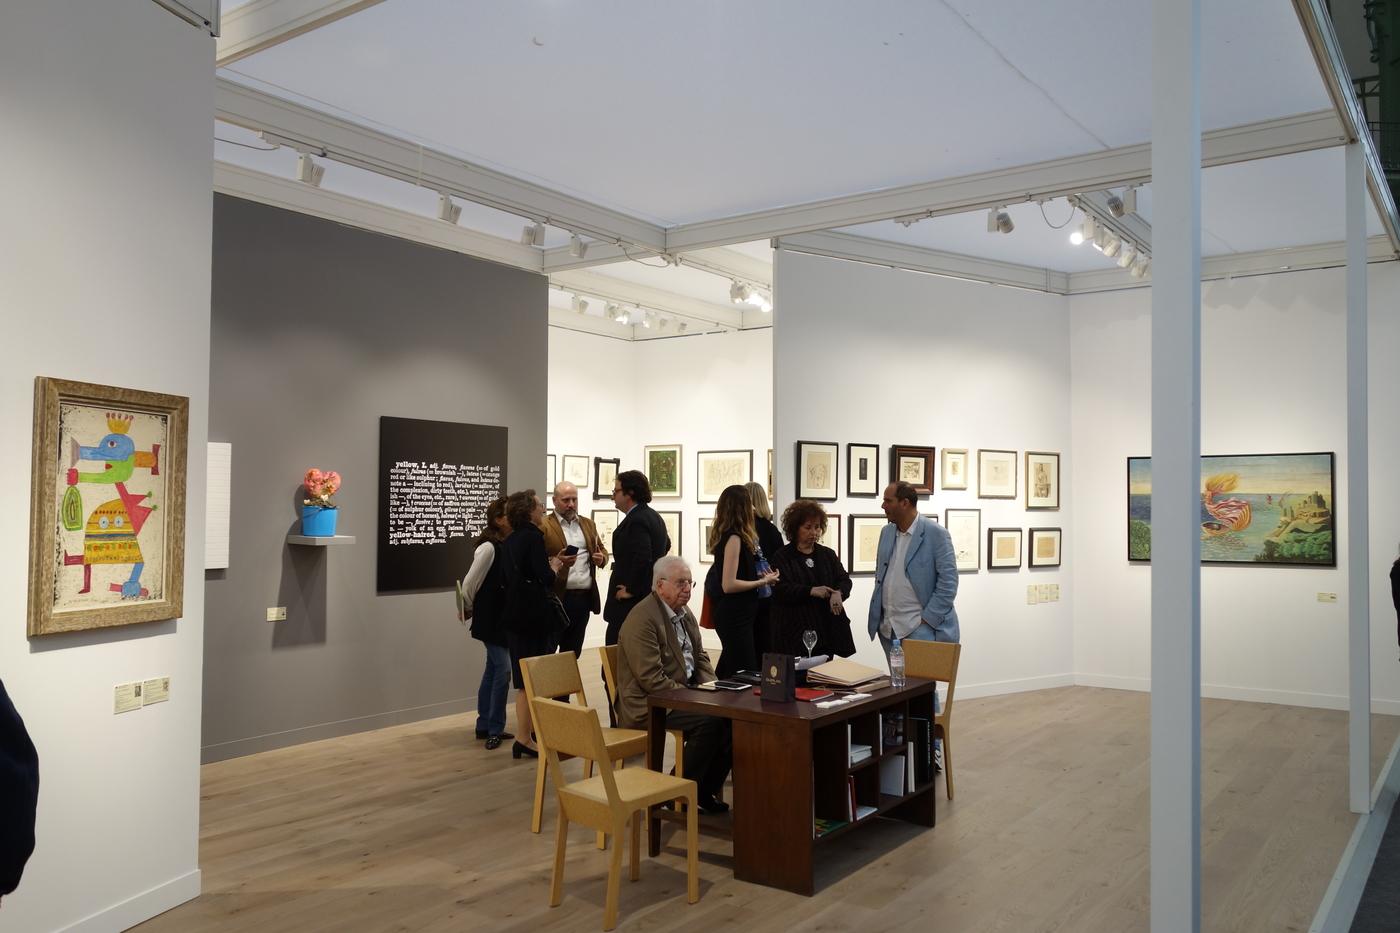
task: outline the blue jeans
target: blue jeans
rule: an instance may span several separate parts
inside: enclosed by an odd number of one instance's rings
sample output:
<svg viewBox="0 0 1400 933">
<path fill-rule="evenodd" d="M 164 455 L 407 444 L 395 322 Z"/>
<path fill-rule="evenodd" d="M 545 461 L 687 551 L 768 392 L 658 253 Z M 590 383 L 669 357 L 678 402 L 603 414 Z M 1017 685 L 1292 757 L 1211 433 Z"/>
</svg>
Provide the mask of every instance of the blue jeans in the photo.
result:
<svg viewBox="0 0 1400 933">
<path fill-rule="evenodd" d="M 900 641 L 914 640 L 919 641 L 938 641 L 937 633 L 931 625 L 925 621 L 921 621 L 920 625 Z M 877 633 L 888 662 L 892 642 L 886 638 L 882 631 Z M 936 688 L 933 695 L 934 714 L 937 715 L 941 710 L 939 697 Z M 941 748 L 941 740 L 935 740 L 935 746 Z"/>
<path fill-rule="evenodd" d="M 505 732 L 507 699 L 511 678 L 511 664 L 507 646 L 484 643 L 487 652 L 485 665 L 478 693 L 478 713 L 475 729 L 488 735 L 499 735 Z"/>
</svg>

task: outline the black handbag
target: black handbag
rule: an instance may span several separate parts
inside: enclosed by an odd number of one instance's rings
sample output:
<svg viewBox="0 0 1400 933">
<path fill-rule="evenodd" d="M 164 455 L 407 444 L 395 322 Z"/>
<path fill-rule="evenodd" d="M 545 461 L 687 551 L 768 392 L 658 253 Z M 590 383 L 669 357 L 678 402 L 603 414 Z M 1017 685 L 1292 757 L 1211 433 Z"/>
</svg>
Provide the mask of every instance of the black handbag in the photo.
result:
<svg viewBox="0 0 1400 933">
<path fill-rule="evenodd" d="M 554 643 L 568 626 L 569 618 L 561 600 L 553 591 L 552 586 L 536 580 L 530 575 L 523 573 L 518 565 L 512 564 L 512 581 L 507 595 L 505 617 L 508 625 L 527 635 L 542 635 Z"/>
</svg>

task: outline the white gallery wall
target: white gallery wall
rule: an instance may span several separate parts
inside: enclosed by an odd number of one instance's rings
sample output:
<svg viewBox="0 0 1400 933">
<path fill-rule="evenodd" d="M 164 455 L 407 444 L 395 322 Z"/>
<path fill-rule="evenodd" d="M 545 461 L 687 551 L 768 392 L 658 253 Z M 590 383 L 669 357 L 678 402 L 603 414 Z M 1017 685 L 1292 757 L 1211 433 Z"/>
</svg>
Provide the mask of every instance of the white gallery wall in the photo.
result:
<svg viewBox="0 0 1400 933">
<path fill-rule="evenodd" d="M 41 772 L 37 848 L 20 886 L 0 910 L 0 929 L 19 931 L 113 931 L 125 929 L 199 893 L 197 860 L 203 603 L 203 543 L 209 363 L 211 140 L 214 41 L 151 1 L 7 3 L 0 21 L 0 126 L 5 127 L 4 172 L 0 174 L 0 309 L 12 350 L 0 372 L 0 422 L 12 453 L 0 462 L 0 482 L 10 503 L 0 516 L 0 674 L 38 746 Z M 177 394 L 190 397 L 184 617 L 179 620 L 31 639 L 25 635 L 34 378 L 41 375 Z M 114 717 L 113 685 L 165 675 L 172 677 L 170 702 Z"/>
<path fill-rule="evenodd" d="M 561 459 L 564 454 L 587 455 L 591 460 L 596 457 L 620 458 L 620 469 L 644 469 L 643 448 L 648 445 L 679 444 L 682 449 L 681 497 L 656 497 L 651 505 L 660 512 L 681 512 L 681 551 L 698 579 L 709 569 L 698 562 L 705 548 L 699 538 L 699 518 L 713 516 L 714 505 L 697 503 L 697 453 L 703 450 L 753 450 L 754 481 L 766 482 L 766 460 L 773 433 L 772 329 L 762 329 L 631 342 L 552 327 L 550 333 L 548 450 Z M 592 485 L 581 493 L 581 512 L 612 508 L 610 498 L 594 501 Z M 587 646 L 602 645 L 605 627 L 596 616 L 588 631 Z M 701 589 L 697 588 L 690 603 L 698 616 L 703 602 Z M 707 643 L 719 644 L 712 633 L 707 633 Z"/>
<path fill-rule="evenodd" d="M 1205 283 L 1202 293 L 1202 454 L 1232 454 L 1331 451 L 1336 453 L 1338 568 L 1202 565 L 1202 684 L 1207 696 L 1345 709 L 1347 689 L 1347 548 L 1345 294 L 1343 269 L 1331 269 Z M 1150 454 L 1150 292 L 1145 288 L 1071 298 L 1074 493 L 1077 535 L 1065 544 L 1076 580 L 1075 668 L 1080 683 L 1147 690 L 1150 667 L 1150 566 L 1126 561 L 1126 457 Z M 1370 487 L 1373 694 L 1377 711 L 1400 714 L 1400 666 L 1397 662 L 1396 623 L 1387 576 L 1400 536 L 1400 514 L 1393 495 L 1400 444 L 1395 414 L 1400 404 L 1400 371 L 1393 362 L 1400 354 L 1400 269 L 1389 263 L 1370 267 Z M 1318 601 L 1318 593 L 1336 593 L 1336 603 Z"/>
<path fill-rule="evenodd" d="M 890 444 L 935 446 L 969 449 L 974 471 L 978 447 L 1018 452 L 1018 500 L 979 499 L 975 490 L 944 492 L 939 485 L 920 511 L 942 518 L 949 507 L 982 510 L 982 571 L 962 574 L 956 602 L 963 644 L 958 695 L 973 696 L 1072 684 L 1073 680 L 1073 609 L 1077 596 L 1070 558 L 1061 569 L 987 570 L 987 527 L 1062 527 L 1067 551 L 1078 533 L 1071 522 L 1076 497 L 1065 482 L 1059 511 L 1027 511 L 1024 507 L 1024 454 L 1026 450 L 1060 452 L 1062 477 L 1071 477 L 1077 457 L 1071 457 L 1069 311 L 1064 297 L 780 251 L 775 252 L 774 405 L 778 502 L 790 502 L 795 490 L 795 442 L 840 442 L 839 499 L 825 508 L 842 516 L 841 557 L 848 560 L 847 515 L 880 513 L 879 498 L 846 498 L 846 445 L 851 442 L 880 445 L 880 485 L 887 483 Z M 857 576 L 849 610 L 857 631 L 858 659 L 883 667 L 883 653 L 864 633 L 872 578 Z M 1028 584 L 1059 583 L 1060 601 L 1028 605 Z"/>
</svg>

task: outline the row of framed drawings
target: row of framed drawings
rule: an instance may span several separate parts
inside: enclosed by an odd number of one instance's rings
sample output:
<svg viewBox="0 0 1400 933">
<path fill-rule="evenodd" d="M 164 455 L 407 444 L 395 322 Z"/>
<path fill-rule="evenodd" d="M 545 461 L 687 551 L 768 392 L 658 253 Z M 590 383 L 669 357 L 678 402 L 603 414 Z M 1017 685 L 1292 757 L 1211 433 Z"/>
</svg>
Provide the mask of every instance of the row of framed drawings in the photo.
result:
<svg viewBox="0 0 1400 933">
<path fill-rule="evenodd" d="M 700 503 L 717 503 L 722 490 L 731 485 L 742 485 L 752 481 L 754 450 L 701 450 L 697 455 L 698 486 L 695 500 Z M 547 454 L 548 490 L 558 482 L 567 481 L 582 490 L 592 487 L 594 500 L 610 499 L 620 466 L 620 459 L 593 457 L 590 477 L 590 458 L 585 455 L 562 455 Z M 669 498 L 682 496 L 682 445 L 655 445 L 644 447 L 643 467 L 654 497 Z M 773 452 L 770 448 L 767 452 L 767 490 L 770 500 L 773 496 Z"/>
<path fill-rule="evenodd" d="M 1060 567 L 1061 561 L 1062 528 L 1029 527 L 1029 551 L 1023 561 L 1023 532 L 1021 528 L 987 528 L 986 537 L 986 567 L 990 570 L 1018 569 L 1024 564 L 1031 568 Z M 952 538 L 957 568 L 960 573 L 976 573 L 982 569 L 982 548 L 981 511 L 977 509 L 950 509 L 945 510 L 944 523 Z M 852 575 L 873 574 L 876 570 L 879 537 L 889 519 L 881 515 L 852 515 L 848 517 L 848 569 Z M 936 522 L 938 515 L 929 516 Z M 838 521 L 840 516 L 830 516 Z"/>
<path fill-rule="evenodd" d="M 839 497 L 838 464 L 840 444 L 832 442 L 798 441 L 796 445 L 797 497 L 822 501 L 834 501 Z M 1060 503 L 1060 454 L 1051 452 L 1025 451 L 1025 508 L 1033 510 L 1058 510 Z M 978 449 L 976 466 L 977 498 L 1018 499 L 1018 455 L 1015 450 Z M 908 481 L 920 495 L 935 492 L 935 448 L 930 446 L 890 445 L 889 450 L 888 481 Z M 850 497 L 879 497 L 884 490 L 879 477 L 880 446 L 876 444 L 847 443 L 846 448 L 846 495 Z M 940 487 L 946 491 L 970 489 L 970 451 L 966 449 L 942 448 Z"/>
</svg>

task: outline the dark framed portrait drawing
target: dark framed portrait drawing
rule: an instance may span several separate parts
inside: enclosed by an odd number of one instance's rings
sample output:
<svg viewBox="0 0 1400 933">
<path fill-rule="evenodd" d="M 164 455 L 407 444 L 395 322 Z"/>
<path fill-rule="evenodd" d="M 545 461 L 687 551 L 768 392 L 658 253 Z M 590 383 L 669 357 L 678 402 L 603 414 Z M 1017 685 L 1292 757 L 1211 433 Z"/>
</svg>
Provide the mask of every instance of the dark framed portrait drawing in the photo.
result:
<svg viewBox="0 0 1400 933">
<path fill-rule="evenodd" d="M 890 449 L 891 464 L 890 469 L 891 482 L 909 482 L 919 494 L 931 494 L 934 490 L 934 474 L 935 452 L 934 447 L 897 445 L 892 445 Z"/>
<path fill-rule="evenodd" d="M 879 484 L 878 468 L 879 446 L 874 444 L 847 443 L 847 495 L 855 497 L 875 497 L 880 495 L 881 491 Z"/>
</svg>

